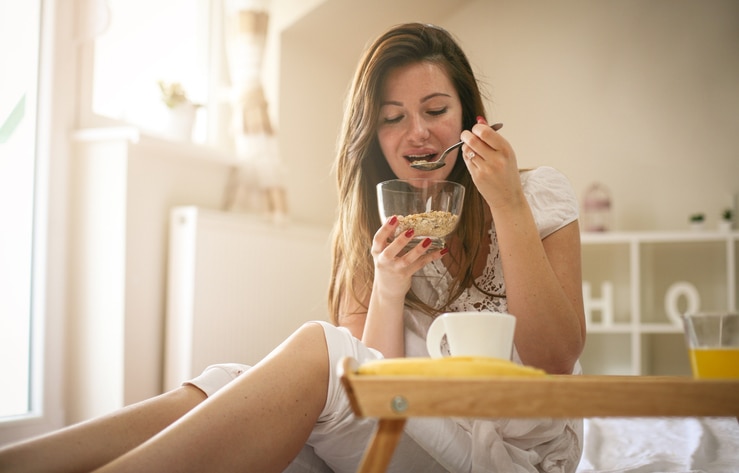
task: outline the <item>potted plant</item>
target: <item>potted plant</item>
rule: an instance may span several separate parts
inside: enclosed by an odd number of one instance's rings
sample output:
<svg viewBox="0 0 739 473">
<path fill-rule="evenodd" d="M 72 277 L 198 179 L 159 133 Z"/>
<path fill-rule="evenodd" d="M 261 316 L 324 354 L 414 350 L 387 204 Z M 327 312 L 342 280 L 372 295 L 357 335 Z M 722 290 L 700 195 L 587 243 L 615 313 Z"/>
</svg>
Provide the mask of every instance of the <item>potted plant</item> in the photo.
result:
<svg viewBox="0 0 739 473">
<path fill-rule="evenodd" d="M 733 210 L 728 208 L 723 210 L 721 214 L 721 218 L 719 221 L 719 231 L 731 231 L 733 226 Z"/>
<path fill-rule="evenodd" d="M 196 110 L 198 106 L 191 101 L 181 83 L 175 82 L 170 83 L 160 80 L 158 84 L 161 94 L 161 99 L 168 109 L 169 113 L 167 127 L 165 132 L 169 136 L 177 139 L 190 140 L 192 136 L 192 131 L 195 119 Z"/>
<path fill-rule="evenodd" d="M 704 228 L 705 220 L 705 213 L 695 213 L 690 216 L 689 220 L 691 229 L 696 230 L 701 230 Z"/>
<path fill-rule="evenodd" d="M 169 83 L 161 80 L 157 82 L 162 95 L 162 99 L 166 106 L 171 109 L 175 108 L 180 105 L 190 102 L 182 85 L 178 82 Z"/>
</svg>

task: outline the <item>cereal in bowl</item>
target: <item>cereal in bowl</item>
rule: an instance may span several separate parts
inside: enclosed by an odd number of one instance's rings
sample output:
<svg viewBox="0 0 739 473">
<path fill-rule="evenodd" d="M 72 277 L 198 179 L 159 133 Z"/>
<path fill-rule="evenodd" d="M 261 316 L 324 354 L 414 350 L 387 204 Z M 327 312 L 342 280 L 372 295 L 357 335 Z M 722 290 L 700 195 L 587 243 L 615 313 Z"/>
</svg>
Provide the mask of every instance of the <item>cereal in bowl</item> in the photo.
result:
<svg viewBox="0 0 739 473">
<path fill-rule="evenodd" d="M 431 211 L 417 214 L 412 214 L 405 216 L 398 216 L 398 220 L 399 224 L 397 233 L 404 232 L 412 227 L 416 236 L 420 236 L 437 237 L 442 238 L 452 232 L 456 226 L 459 217 L 447 211 Z"/>
</svg>

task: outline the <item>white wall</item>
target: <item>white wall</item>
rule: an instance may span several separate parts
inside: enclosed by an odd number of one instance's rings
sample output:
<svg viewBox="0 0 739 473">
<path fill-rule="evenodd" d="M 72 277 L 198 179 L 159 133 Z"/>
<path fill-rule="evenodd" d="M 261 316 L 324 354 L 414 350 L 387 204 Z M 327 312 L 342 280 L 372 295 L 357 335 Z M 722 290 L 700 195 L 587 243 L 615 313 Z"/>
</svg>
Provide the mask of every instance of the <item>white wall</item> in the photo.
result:
<svg viewBox="0 0 739 473">
<path fill-rule="evenodd" d="M 362 47 L 370 38 L 392 24 L 411 19 L 437 22 L 457 35 L 488 88 L 490 118 L 505 123 L 503 132 L 517 150 L 520 166 L 552 165 L 567 173 L 580 197 L 593 181 L 601 181 L 612 190 L 616 230 L 662 230 L 687 228 L 687 215 L 701 211 L 707 214 L 709 227 L 715 226 L 720 210 L 732 204 L 733 196 L 739 192 L 739 167 L 735 134 L 739 124 L 739 4 L 731 0 L 672 0 L 600 2 L 573 0 L 534 3 L 511 0 L 481 0 L 457 3 L 455 12 L 445 12 L 436 4 L 431 10 L 417 7 L 424 2 L 380 1 L 368 5 L 347 7 L 346 0 L 328 0 L 308 15 L 290 25 L 281 34 L 279 125 L 283 157 L 290 171 L 289 186 L 291 210 L 312 220 L 331 222 L 336 204 L 333 178 L 325 175 L 332 161 L 345 91 Z M 349 17 L 351 8 L 362 21 Z"/>
<path fill-rule="evenodd" d="M 478 1 L 466 8 L 448 27 L 461 33 L 462 40 L 490 85 L 492 103 L 491 116 L 506 123 L 505 134 L 515 144 L 522 165 L 552 164 L 568 174 L 580 195 L 592 181 L 599 180 L 612 189 L 615 206 L 615 222 L 617 229 L 685 229 L 688 214 L 702 210 L 708 214 L 710 227 L 739 190 L 739 154 L 736 150 L 736 132 L 739 128 L 739 2 L 711 0 L 698 2 L 680 0 L 600 2 L 579 1 L 530 3 L 505 0 L 493 2 Z"/>
<path fill-rule="evenodd" d="M 67 422 L 79 422 L 161 393 L 167 284 L 167 267 L 170 209 L 182 205 L 195 205 L 207 208 L 219 208 L 229 171 L 227 157 L 207 148 L 175 143 L 144 135 L 131 128 L 84 130 L 77 133 L 70 169 L 70 238 L 68 278 L 68 312 L 65 322 L 67 340 L 66 412 Z"/>
</svg>

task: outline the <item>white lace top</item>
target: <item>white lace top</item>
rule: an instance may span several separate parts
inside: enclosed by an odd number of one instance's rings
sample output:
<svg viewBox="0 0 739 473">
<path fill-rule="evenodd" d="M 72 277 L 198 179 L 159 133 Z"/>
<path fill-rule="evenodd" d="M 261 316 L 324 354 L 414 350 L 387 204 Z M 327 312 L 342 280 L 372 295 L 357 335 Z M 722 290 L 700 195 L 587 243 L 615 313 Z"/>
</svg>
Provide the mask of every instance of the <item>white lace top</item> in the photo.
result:
<svg viewBox="0 0 739 473">
<path fill-rule="evenodd" d="M 542 239 L 578 218 L 578 203 L 577 198 L 568 180 L 563 174 L 551 167 L 540 167 L 533 170 L 520 173 L 524 193 L 529 203 L 540 235 Z M 449 290 L 451 277 L 443 263 L 439 259 L 427 265 L 413 277 L 412 288 L 418 297 L 436 308 L 440 307 Z M 406 308 L 404 315 L 406 356 L 428 356 L 425 343 L 426 334 L 433 318 L 421 312 Z M 490 249 L 486 265 L 481 276 L 476 281 L 477 286 L 487 292 L 493 294 L 505 294 L 505 285 L 494 222 L 490 229 Z M 464 291 L 450 306 L 450 312 L 471 311 L 482 311 L 507 312 L 507 303 L 505 298 L 489 296 L 473 285 Z M 520 361 L 514 347 L 514 361 Z"/>
</svg>

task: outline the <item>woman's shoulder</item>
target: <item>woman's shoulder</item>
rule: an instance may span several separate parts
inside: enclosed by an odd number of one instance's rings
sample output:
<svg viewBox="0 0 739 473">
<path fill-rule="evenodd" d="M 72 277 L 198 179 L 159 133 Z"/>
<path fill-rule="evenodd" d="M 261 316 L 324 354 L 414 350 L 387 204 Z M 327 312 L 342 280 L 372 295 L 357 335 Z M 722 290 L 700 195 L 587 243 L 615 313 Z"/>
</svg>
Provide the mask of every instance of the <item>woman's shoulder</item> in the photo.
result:
<svg viewBox="0 0 739 473">
<path fill-rule="evenodd" d="M 542 239 L 557 230 L 577 219 L 579 212 L 579 204 L 575 193 L 569 180 L 561 171 L 549 166 L 542 166 L 520 172 L 523 190 L 533 214 Z"/>
<path fill-rule="evenodd" d="M 564 173 L 553 167 L 549 166 L 540 166 L 533 168 L 525 169 L 520 172 L 521 180 L 524 185 L 540 185 L 550 183 L 565 182 L 569 187 L 569 182 Z"/>
</svg>

